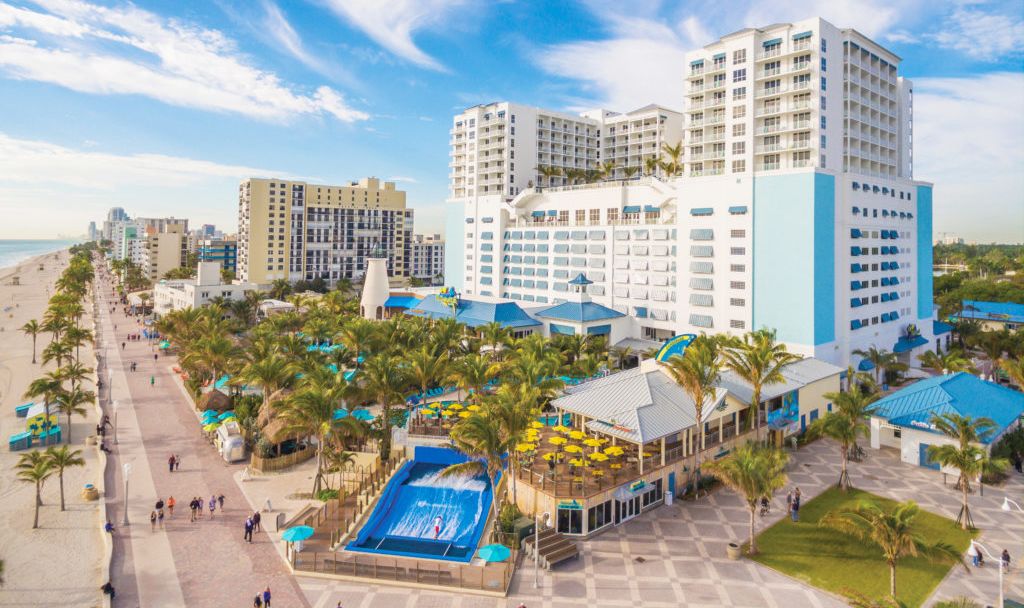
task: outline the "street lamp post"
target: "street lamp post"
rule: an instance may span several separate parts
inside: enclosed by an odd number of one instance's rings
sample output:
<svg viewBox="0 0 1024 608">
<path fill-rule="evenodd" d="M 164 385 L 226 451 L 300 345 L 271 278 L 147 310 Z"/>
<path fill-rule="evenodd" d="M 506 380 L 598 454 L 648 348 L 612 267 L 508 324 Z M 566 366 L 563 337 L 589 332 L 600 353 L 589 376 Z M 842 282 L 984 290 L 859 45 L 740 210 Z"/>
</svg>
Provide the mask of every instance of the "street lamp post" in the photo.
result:
<svg viewBox="0 0 1024 608">
<path fill-rule="evenodd" d="M 535 574 L 534 589 L 539 588 L 539 532 L 542 519 L 545 527 L 550 519 L 550 512 L 544 512 L 543 515 L 537 514 L 535 521 L 535 536 L 533 549 L 535 554 Z"/>
<path fill-rule="evenodd" d="M 986 547 L 976 541 L 971 541 L 976 550 L 980 549 L 990 558 L 998 562 L 999 594 L 997 606 L 1003 607 L 1004 605 L 1003 571 L 1005 567 L 1001 554 L 998 558 L 990 552 Z"/>
<path fill-rule="evenodd" d="M 123 526 L 129 526 L 128 509 L 128 483 L 132 468 L 131 463 L 124 463 L 122 466 L 123 470 L 124 492 L 123 518 L 122 523 Z"/>
<path fill-rule="evenodd" d="M 119 402 L 117 400 L 113 400 L 111 406 L 112 404 L 113 418 L 113 441 L 116 446 L 118 443 L 117 426 L 117 419 L 119 406 Z"/>
</svg>

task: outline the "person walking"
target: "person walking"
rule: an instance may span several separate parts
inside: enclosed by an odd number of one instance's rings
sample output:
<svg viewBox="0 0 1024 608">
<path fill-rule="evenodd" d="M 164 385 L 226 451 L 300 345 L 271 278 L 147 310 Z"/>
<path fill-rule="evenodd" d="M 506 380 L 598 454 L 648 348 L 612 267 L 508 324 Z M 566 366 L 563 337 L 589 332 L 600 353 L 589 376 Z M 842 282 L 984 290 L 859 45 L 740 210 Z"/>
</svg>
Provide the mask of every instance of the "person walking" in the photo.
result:
<svg viewBox="0 0 1024 608">
<path fill-rule="evenodd" d="M 176 502 L 173 496 L 170 496 L 167 501 L 167 505 L 169 517 L 173 518 L 174 509 Z"/>
<path fill-rule="evenodd" d="M 244 523 L 244 532 L 243 539 L 247 542 L 251 544 L 252 540 L 253 527 L 253 523 L 251 517 L 247 517 Z"/>
<path fill-rule="evenodd" d="M 157 513 L 158 523 L 160 528 L 163 529 L 164 523 L 164 518 L 165 514 L 163 509 L 159 509 Z"/>
<path fill-rule="evenodd" d="M 112 523 L 108 520 L 107 520 L 104 526 L 104 531 L 109 534 L 113 535 L 114 531 L 114 527 Z"/>
<path fill-rule="evenodd" d="M 1004 570 L 1004 573 L 1009 573 L 1010 569 L 1010 562 L 1011 560 L 1010 555 L 1007 549 L 1003 549 L 1001 556 L 1001 566 Z"/>
<path fill-rule="evenodd" d="M 798 522 L 799 520 L 800 499 L 799 495 L 796 495 L 792 504 L 791 511 L 792 522 Z"/>
<path fill-rule="evenodd" d="M 214 496 L 211 495 L 208 506 L 209 508 L 211 520 L 213 519 L 217 504 Z"/>
<path fill-rule="evenodd" d="M 1015 470 L 1019 473 L 1024 473 L 1024 458 L 1019 451 L 1018 451 L 1013 454 L 1013 465 Z"/>
<path fill-rule="evenodd" d="M 262 594 L 258 593 L 257 594 L 254 599 L 253 603 L 253 607 L 256 608 L 262 608 Z"/>
<path fill-rule="evenodd" d="M 150 383 L 152 389 L 155 385 L 155 376 L 152 376 L 152 374 L 150 378 Z"/>
<path fill-rule="evenodd" d="M 156 527 L 157 515 L 156 511 L 154 510 L 155 511 L 151 511 L 150 519 L 151 525 L 151 531 L 155 532 Z"/>
<path fill-rule="evenodd" d="M 180 469 L 180 461 L 181 463 L 180 455 L 175 454 L 174 458 L 175 458 L 174 466 L 174 470 L 177 471 Z"/>
<path fill-rule="evenodd" d="M 787 512 L 791 512 L 792 510 L 793 498 L 793 492 L 791 489 L 787 494 L 786 496 Z"/>
<path fill-rule="evenodd" d="M 196 519 L 196 514 L 197 506 L 195 497 L 189 502 L 190 514 L 190 521 L 195 523 Z"/>
<path fill-rule="evenodd" d="M 224 507 L 224 500 L 225 498 L 223 494 L 219 494 L 217 498 L 217 501 L 219 505 L 219 509 L 223 511 Z"/>
<path fill-rule="evenodd" d="M 980 552 L 976 546 L 973 540 L 971 540 L 967 555 L 971 558 L 973 567 L 979 567 L 980 563 Z"/>
<path fill-rule="evenodd" d="M 173 454 L 168 458 L 168 462 L 169 472 L 173 473 L 174 469 L 175 460 L 175 456 Z"/>
<path fill-rule="evenodd" d="M 261 515 L 259 511 L 255 511 L 252 516 L 254 527 L 254 531 L 258 532 L 261 530 L 260 525 L 261 519 Z"/>
<path fill-rule="evenodd" d="M 270 608 L 271 604 L 271 591 L 269 586 L 267 586 L 263 593 L 263 600 L 265 608 Z"/>
</svg>

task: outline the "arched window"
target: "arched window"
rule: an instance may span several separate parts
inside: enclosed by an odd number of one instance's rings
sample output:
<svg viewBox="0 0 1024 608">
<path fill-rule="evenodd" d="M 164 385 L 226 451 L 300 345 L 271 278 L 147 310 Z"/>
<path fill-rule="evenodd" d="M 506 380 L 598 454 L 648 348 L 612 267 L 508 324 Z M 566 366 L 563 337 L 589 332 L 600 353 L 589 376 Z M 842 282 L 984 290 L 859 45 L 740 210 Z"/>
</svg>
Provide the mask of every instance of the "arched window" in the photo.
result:
<svg viewBox="0 0 1024 608">
<path fill-rule="evenodd" d="M 383 319 L 383 307 L 379 305 L 376 309 L 376 319 L 381 320 Z"/>
</svg>

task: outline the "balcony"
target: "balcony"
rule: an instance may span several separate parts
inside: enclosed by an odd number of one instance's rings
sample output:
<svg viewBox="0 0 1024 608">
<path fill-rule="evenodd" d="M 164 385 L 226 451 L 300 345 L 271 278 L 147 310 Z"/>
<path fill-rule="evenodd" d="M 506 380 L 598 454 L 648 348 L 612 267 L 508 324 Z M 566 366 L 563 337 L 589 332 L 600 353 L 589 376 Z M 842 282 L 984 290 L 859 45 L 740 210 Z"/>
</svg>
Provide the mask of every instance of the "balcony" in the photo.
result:
<svg viewBox="0 0 1024 608">
<path fill-rule="evenodd" d="M 780 152 L 784 149 L 782 144 L 768 144 L 755 147 L 755 154 L 767 154 Z"/>
<path fill-rule="evenodd" d="M 764 163 L 755 166 L 755 171 L 769 171 L 778 170 L 781 168 L 780 163 Z"/>
</svg>

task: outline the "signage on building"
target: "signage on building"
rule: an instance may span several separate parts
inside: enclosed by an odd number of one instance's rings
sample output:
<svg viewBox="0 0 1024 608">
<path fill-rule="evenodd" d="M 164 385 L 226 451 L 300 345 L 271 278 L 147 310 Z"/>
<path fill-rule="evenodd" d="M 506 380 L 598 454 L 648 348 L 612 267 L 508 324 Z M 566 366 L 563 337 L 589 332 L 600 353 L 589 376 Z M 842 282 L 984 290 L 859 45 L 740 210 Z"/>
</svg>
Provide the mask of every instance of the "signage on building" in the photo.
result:
<svg viewBox="0 0 1024 608">
<path fill-rule="evenodd" d="M 574 499 L 568 502 L 564 501 L 558 503 L 558 509 L 562 509 L 581 510 L 583 505 Z"/>
<path fill-rule="evenodd" d="M 639 480 L 629 485 L 629 490 L 635 493 L 641 490 L 646 486 L 646 482 L 643 480 Z"/>
<path fill-rule="evenodd" d="M 936 430 L 936 427 L 928 422 L 916 420 L 911 420 L 909 425 L 916 427 L 928 430 L 932 430 L 932 431 Z"/>
</svg>

